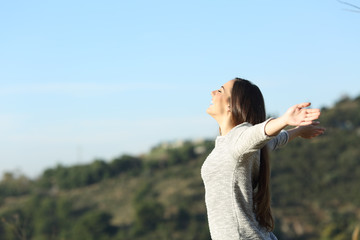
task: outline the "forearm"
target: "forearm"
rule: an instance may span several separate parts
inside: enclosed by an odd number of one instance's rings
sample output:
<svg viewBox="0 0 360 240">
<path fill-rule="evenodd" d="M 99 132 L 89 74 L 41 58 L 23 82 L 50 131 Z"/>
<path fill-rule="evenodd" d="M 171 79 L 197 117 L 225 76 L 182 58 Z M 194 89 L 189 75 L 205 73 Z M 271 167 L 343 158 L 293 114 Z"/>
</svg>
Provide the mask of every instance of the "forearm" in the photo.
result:
<svg viewBox="0 0 360 240">
<path fill-rule="evenodd" d="M 273 119 L 268 122 L 265 127 L 265 134 L 269 136 L 275 136 L 279 134 L 281 130 L 288 126 L 286 122 L 283 117 L 278 117 L 280 118 Z"/>
<path fill-rule="evenodd" d="M 299 137 L 301 134 L 301 129 L 299 127 L 295 127 L 297 128 L 294 128 L 286 130 L 288 134 L 289 138 L 288 141 L 291 141 L 297 137 Z"/>
<path fill-rule="evenodd" d="M 289 142 L 289 135 L 288 131 L 284 130 L 282 130 L 278 135 L 270 140 L 267 144 L 268 149 L 272 151 L 274 151 L 274 150 L 284 146 Z"/>
</svg>

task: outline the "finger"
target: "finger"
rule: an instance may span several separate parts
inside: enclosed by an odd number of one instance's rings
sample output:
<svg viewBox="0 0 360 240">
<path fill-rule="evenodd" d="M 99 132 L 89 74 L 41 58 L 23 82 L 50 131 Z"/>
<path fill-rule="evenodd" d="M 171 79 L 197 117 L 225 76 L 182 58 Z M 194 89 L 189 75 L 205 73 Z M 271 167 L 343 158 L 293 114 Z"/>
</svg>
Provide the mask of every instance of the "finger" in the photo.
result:
<svg viewBox="0 0 360 240">
<path fill-rule="evenodd" d="M 307 122 L 311 122 L 309 123 L 311 124 L 314 122 L 312 121 L 318 119 L 319 116 L 314 115 L 312 116 L 308 116 L 303 119 L 303 121 Z"/>
<path fill-rule="evenodd" d="M 315 115 L 308 117 L 305 117 L 301 122 L 299 126 L 302 126 L 311 125 L 314 126 L 314 127 L 314 128 L 318 129 L 322 129 L 325 130 L 325 128 L 321 127 L 317 127 L 312 123 L 316 122 L 318 121 L 313 121 L 319 117 Z M 316 126 L 318 124 L 315 124 Z"/>
<path fill-rule="evenodd" d="M 311 125 L 312 124 L 312 120 L 304 120 L 297 126 L 304 126 Z"/>
<path fill-rule="evenodd" d="M 320 122 L 318 121 L 313 121 L 312 124 L 314 126 L 316 126 L 320 124 Z"/>
<path fill-rule="evenodd" d="M 304 108 L 309 106 L 312 104 L 309 102 L 303 102 L 305 103 L 297 104 L 296 107 L 300 108 Z"/>
<path fill-rule="evenodd" d="M 318 129 L 314 131 L 312 135 L 316 135 L 316 136 L 320 135 L 324 133 L 324 130 L 320 129 Z"/>
<path fill-rule="evenodd" d="M 305 116 L 305 118 L 313 118 L 313 120 L 317 119 L 320 115 L 320 112 L 313 112 L 311 113 L 307 113 Z"/>
<path fill-rule="evenodd" d="M 320 110 L 321 109 L 304 109 L 305 113 L 309 114 L 314 113 L 321 113 Z"/>
</svg>

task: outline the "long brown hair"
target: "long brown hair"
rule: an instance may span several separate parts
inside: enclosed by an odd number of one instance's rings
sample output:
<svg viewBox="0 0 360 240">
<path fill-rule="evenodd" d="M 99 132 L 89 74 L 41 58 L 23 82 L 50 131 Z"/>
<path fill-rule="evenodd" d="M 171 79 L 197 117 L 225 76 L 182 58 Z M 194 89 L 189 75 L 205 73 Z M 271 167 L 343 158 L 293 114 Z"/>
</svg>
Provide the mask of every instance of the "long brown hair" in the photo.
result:
<svg viewBox="0 0 360 240">
<path fill-rule="evenodd" d="M 241 78 L 236 78 L 231 92 L 230 104 L 232 113 L 232 119 L 235 126 L 244 122 L 250 123 L 254 125 L 265 121 L 266 116 L 264 100 L 260 89 L 249 81 Z M 257 191 L 254 191 L 253 206 L 257 220 L 261 226 L 265 227 L 268 231 L 272 231 L 274 228 L 274 222 L 271 211 L 270 202 L 270 162 L 268 152 L 266 146 L 261 149 L 260 156 L 260 163 L 259 176 L 257 180 L 257 185 L 252 187 Z"/>
</svg>

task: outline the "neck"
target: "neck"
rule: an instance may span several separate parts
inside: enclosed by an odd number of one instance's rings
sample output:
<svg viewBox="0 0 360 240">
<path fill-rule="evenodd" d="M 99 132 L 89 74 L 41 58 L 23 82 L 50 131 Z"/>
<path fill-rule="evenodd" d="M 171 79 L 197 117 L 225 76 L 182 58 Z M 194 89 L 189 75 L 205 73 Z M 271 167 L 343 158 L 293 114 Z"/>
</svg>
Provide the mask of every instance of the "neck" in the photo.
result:
<svg viewBox="0 0 360 240">
<path fill-rule="evenodd" d="M 225 119 L 221 121 L 219 121 L 217 120 L 218 123 L 221 131 L 220 130 L 221 136 L 225 136 L 228 132 L 230 132 L 233 127 L 235 127 L 231 120 L 229 119 Z"/>
</svg>

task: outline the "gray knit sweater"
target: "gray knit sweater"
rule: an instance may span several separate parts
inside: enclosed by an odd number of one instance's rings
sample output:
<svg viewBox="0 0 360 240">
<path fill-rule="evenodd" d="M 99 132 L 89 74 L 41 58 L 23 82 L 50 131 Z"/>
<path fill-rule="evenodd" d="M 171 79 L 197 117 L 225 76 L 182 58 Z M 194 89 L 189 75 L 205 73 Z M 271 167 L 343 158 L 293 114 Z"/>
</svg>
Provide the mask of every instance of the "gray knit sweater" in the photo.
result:
<svg viewBox="0 0 360 240">
<path fill-rule="evenodd" d="M 258 224 L 253 208 L 253 186 L 258 178 L 260 159 L 260 149 L 269 142 L 268 147 L 272 150 L 287 143 L 288 139 L 288 135 L 286 131 L 282 131 L 276 138 L 269 137 L 265 133 L 264 127 L 269 120 L 253 126 L 247 122 L 234 127 L 226 136 L 219 136 L 216 138 L 215 147 L 205 161 L 201 169 L 201 173 L 205 187 L 205 197 L 210 233 L 213 240 L 264 239 L 276 239 L 276 237 Z"/>
</svg>

